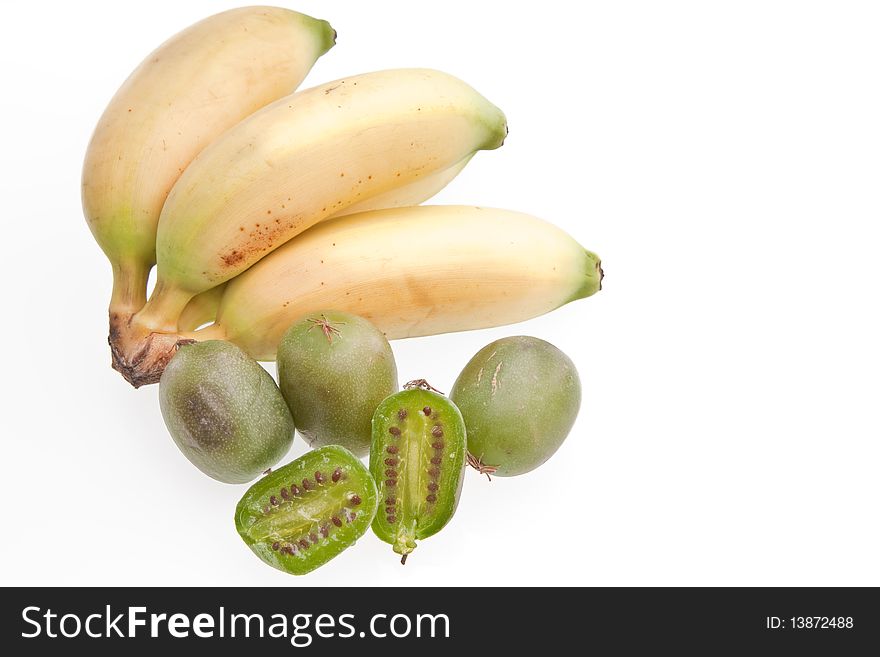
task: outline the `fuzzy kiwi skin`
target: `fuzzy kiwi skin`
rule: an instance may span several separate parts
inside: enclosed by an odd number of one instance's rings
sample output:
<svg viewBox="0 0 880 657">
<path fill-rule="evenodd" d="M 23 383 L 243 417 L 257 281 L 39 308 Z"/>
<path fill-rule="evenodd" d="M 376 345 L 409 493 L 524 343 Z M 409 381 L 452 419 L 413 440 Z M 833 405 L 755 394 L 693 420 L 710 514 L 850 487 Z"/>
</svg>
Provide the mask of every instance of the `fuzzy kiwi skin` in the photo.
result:
<svg viewBox="0 0 880 657">
<path fill-rule="evenodd" d="M 450 397 L 459 408 L 466 424 L 469 453 L 483 464 L 497 468 L 492 474 L 500 476 L 520 475 L 537 468 L 554 454 L 568 435 L 576 419 L 581 401 L 581 388 L 578 373 L 572 361 L 560 350 L 548 342 L 530 336 L 512 336 L 495 341 L 484 347 L 469 361 L 455 382 Z"/>
<path fill-rule="evenodd" d="M 393 353 L 385 336 L 366 319 L 346 312 L 328 310 L 307 315 L 294 323 L 286 332 L 277 350 L 277 371 L 280 388 L 291 412 L 297 430 L 313 448 L 334 444 L 343 446 L 360 458 L 369 454 L 371 438 L 371 421 L 374 411 L 383 399 L 396 391 L 398 386 L 397 369 Z"/>
<path fill-rule="evenodd" d="M 206 341 L 181 346 L 164 371 L 159 384 L 159 401 L 162 414 L 170 434 L 183 454 L 204 473 L 220 482 L 236 484 L 249 482 L 279 461 L 288 451 L 294 436 L 293 420 L 277 386 L 268 372 L 236 346 L 224 341 Z"/>
</svg>

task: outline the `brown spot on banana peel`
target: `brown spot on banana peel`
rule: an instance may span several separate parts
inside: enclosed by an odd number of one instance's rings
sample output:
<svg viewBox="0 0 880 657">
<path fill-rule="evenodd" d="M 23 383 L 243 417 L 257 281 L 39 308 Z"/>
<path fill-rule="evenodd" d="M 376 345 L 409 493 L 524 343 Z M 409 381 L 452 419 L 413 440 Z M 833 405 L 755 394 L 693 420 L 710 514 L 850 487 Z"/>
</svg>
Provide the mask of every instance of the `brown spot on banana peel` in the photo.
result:
<svg viewBox="0 0 880 657">
<path fill-rule="evenodd" d="M 254 253 L 258 256 L 256 260 L 287 241 L 287 234 L 301 232 L 303 220 L 302 214 L 291 212 L 275 218 L 274 225 L 263 225 L 256 223 L 254 229 L 245 236 L 239 236 L 232 249 L 219 256 L 221 269 L 226 268 L 234 268 L 246 259 L 254 261 Z M 271 215 L 271 209 L 267 212 Z"/>
<path fill-rule="evenodd" d="M 244 254 L 238 250 L 234 250 L 229 253 L 221 257 L 224 265 L 231 267 L 236 265 L 244 259 Z"/>
</svg>

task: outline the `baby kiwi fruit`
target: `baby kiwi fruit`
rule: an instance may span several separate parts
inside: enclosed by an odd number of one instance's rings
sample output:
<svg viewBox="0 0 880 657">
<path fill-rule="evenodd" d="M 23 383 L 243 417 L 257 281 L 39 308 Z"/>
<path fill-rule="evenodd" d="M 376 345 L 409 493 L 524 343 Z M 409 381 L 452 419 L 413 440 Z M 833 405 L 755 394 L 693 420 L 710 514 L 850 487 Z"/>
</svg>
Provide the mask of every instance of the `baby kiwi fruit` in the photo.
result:
<svg viewBox="0 0 880 657">
<path fill-rule="evenodd" d="M 159 401 L 162 414 L 170 434 L 183 454 L 208 476 L 225 483 L 246 483 L 278 462 L 287 452 L 293 439 L 294 425 L 289 411 L 272 377 L 257 363 L 236 346 L 224 341 L 206 341 L 181 345 L 162 375 L 159 386 Z"/>
<path fill-rule="evenodd" d="M 465 426 L 459 411 L 449 399 L 435 391 L 423 379 L 406 384 L 406 389 L 388 397 L 378 406 L 372 420 L 373 440 L 370 451 L 370 470 L 376 480 L 379 492 L 380 506 L 373 524 L 373 531 L 382 540 L 392 545 L 394 552 L 401 555 L 401 563 L 405 563 L 408 555 L 416 548 L 416 539 L 424 539 L 438 532 L 449 522 L 458 504 L 466 461 L 466 443 Z"/>
<path fill-rule="evenodd" d="M 296 322 L 286 331 L 277 351 L 277 372 L 281 391 L 290 409 L 297 430 L 313 448 L 336 443 L 343 446 L 359 457 L 368 455 L 371 438 L 371 419 L 376 408 L 383 399 L 397 390 L 397 370 L 391 347 L 382 333 L 364 318 L 348 313 L 328 310 L 307 315 Z"/>
<path fill-rule="evenodd" d="M 249 548 L 264 562 L 287 573 L 302 575 L 326 563 L 350 546 L 367 531 L 377 509 L 378 501 L 376 485 L 368 470 L 352 453 L 340 446 L 328 446 L 313 451 L 274 471 L 252 485 L 237 505 L 235 516 L 236 529 Z"/>
<path fill-rule="evenodd" d="M 497 340 L 484 347 L 469 361 L 455 382 L 450 397 L 460 409 L 467 428 L 469 463 L 483 473 L 510 476 L 526 473 L 538 467 L 553 455 L 568 435 L 575 421 L 581 401 L 581 389 L 578 374 L 572 361 L 555 346 L 537 338 L 526 336 L 514 336 Z"/>
</svg>

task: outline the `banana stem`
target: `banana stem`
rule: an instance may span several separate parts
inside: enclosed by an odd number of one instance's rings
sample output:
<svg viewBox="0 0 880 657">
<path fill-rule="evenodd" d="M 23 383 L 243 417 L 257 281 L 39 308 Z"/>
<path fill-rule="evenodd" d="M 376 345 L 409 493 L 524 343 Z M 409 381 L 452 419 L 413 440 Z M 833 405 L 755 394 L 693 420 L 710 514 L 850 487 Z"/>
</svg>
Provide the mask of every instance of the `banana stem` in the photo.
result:
<svg viewBox="0 0 880 657">
<path fill-rule="evenodd" d="M 146 290 L 151 265 L 146 265 L 142 262 L 118 262 L 113 264 L 113 285 L 110 306 L 110 315 L 131 315 L 142 309 L 146 303 Z"/>
<path fill-rule="evenodd" d="M 178 321 L 186 306 L 193 297 L 191 293 L 165 285 L 160 280 L 149 299 L 140 311 L 134 315 L 132 323 L 146 330 L 161 333 L 173 333 L 177 331 Z"/>
<path fill-rule="evenodd" d="M 111 347 L 112 365 L 128 381 L 135 387 L 158 382 L 165 367 L 180 346 L 193 340 L 177 334 L 176 328 L 179 315 L 193 295 L 158 284 L 152 295 L 140 311 L 113 312 L 111 308 L 109 342 Z"/>
</svg>

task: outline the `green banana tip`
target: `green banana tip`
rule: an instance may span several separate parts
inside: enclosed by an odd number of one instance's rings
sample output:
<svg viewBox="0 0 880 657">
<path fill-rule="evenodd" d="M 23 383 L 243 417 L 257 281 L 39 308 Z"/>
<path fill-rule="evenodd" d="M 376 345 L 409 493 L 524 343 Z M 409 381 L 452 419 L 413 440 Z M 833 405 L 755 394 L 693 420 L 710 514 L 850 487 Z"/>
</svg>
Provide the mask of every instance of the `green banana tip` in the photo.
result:
<svg viewBox="0 0 880 657">
<path fill-rule="evenodd" d="M 324 37 L 324 44 L 322 54 L 326 53 L 336 45 L 338 34 L 337 32 L 328 21 L 322 20 L 320 22 Z"/>
<path fill-rule="evenodd" d="M 337 37 L 337 32 L 327 20 L 317 18 L 303 14 L 297 14 L 293 12 L 297 16 L 297 20 L 309 30 L 314 36 L 315 41 L 320 50 L 318 56 L 325 54 L 336 45 Z"/>
<path fill-rule="evenodd" d="M 509 133 L 509 126 L 503 112 L 500 116 L 500 122 L 487 122 L 489 130 L 489 137 L 486 143 L 479 150 L 494 150 L 503 146 Z"/>
<path fill-rule="evenodd" d="M 601 260 L 598 255 L 588 250 L 584 249 L 584 253 L 586 261 L 586 266 L 584 274 L 579 287 L 569 301 L 585 298 L 591 296 L 602 289 L 602 282 L 604 278 L 604 272 Z"/>
</svg>

